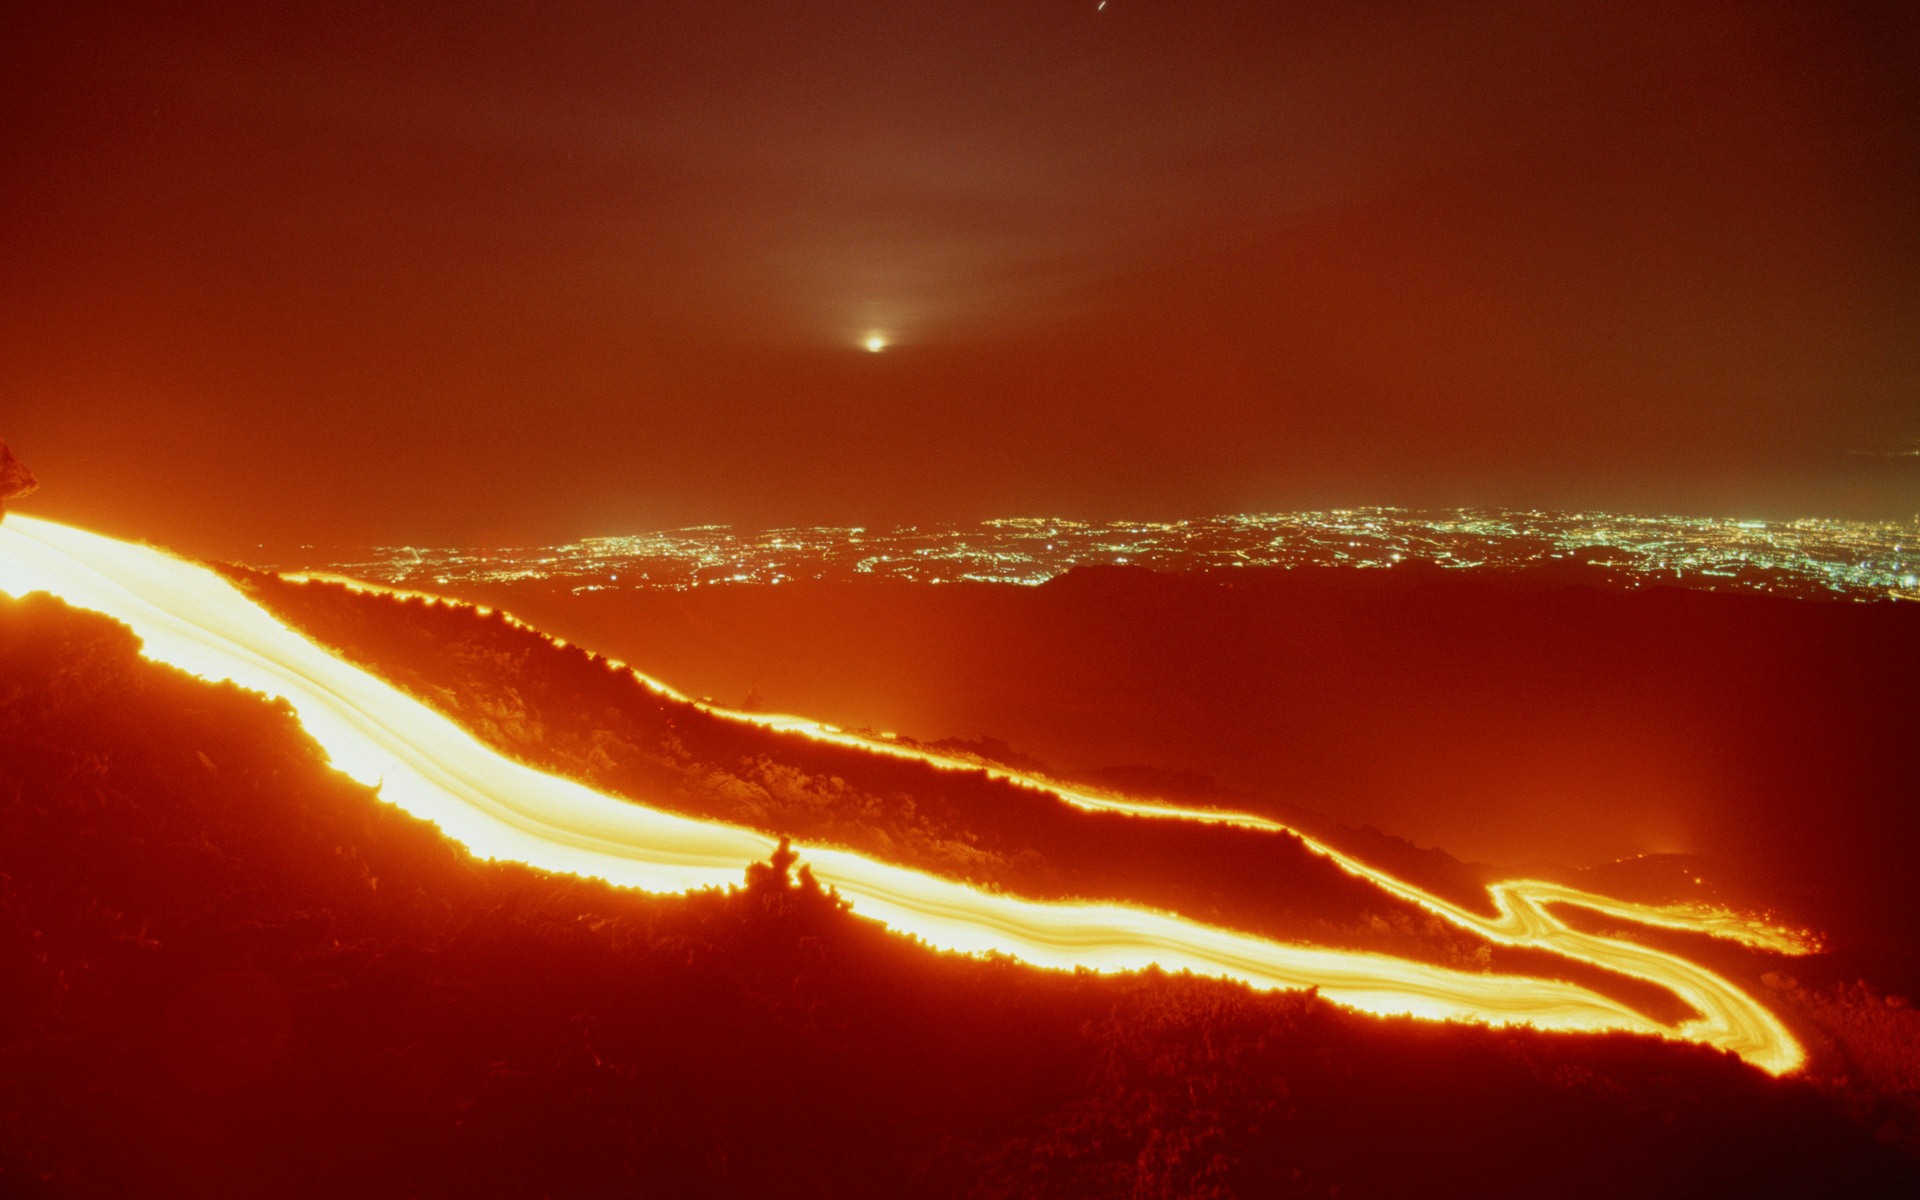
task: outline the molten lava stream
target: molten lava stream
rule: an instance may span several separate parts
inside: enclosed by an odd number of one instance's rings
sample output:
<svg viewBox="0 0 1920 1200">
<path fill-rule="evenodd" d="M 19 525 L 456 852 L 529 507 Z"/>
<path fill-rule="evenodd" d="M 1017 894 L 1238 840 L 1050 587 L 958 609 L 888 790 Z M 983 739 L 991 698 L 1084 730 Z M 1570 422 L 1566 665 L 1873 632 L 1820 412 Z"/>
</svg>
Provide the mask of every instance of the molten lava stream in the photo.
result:
<svg viewBox="0 0 1920 1200">
<path fill-rule="evenodd" d="M 505 759 L 449 720 L 294 632 L 214 572 L 165 552 L 14 514 L 0 525 L 0 588 L 16 596 L 43 590 L 126 623 L 143 639 L 145 655 L 211 681 L 228 681 L 287 700 L 337 767 L 414 815 L 430 820 L 474 854 L 663 893 L 732 883 L 771 848 L 771 839 L 753 831 L 654 811 Z M 1700 1015 L 1674 1028 L 1663 1027 L 1612 999 L 1570 983 L 1517 976 L 1476 974 L 1375 954 L 1285 944 L 1121 904 L 1043 903 L 991 893 L 840 850 L 810 850 L 807 860 L 857 911 L 945 950 L 1005 953 L 1047 968 L 1192 970 L 1268 988 L 1315 986 L 1332 1001 L 1362 1011 L 1536 1026 L 1552 1030 L 1624 1030 L 1681 1038 L 1735 1051 L 1751 1063 L 1776 1074 L 1799 1066 L 1804 1052 L 1776 1018 L 1730 981 L 1675 954 L 1569 928 L 1547 911 L 1550 904 L 1582 904 L 1618 918 L 1708 933 L 1779 951 L 1799 948 L 1788 933 L 1722 913 L 1634 905 L 1555 885 L 1518 879 L 1494 885 L 1495 918 L 1476 914 L 1380 872 L 1315 840 L 1305 842 L 1344 869 L 1494 942 L 1538 947 L 1669 988 Z M 1157 819 L 1213 821 L 1290 834 L 1284 826 L 1255 816 L 1105 797 L 998 770 L 1001 777 L 1051 792 L 1069 804 Z M 980 767 L 799 719 L 729 716 L 968 771 Z"/>
</svg>

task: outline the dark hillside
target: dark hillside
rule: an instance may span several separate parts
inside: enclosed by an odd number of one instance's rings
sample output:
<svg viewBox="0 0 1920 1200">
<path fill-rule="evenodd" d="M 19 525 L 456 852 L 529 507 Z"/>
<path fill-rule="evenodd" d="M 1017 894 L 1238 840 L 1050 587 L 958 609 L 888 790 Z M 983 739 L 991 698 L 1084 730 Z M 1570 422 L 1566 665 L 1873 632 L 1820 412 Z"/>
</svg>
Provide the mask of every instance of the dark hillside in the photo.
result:
<svg viewBox="0 0 1920 1200">
<path fill-rule="evenodd" d="M 355 591 L 331 583 L 293 583 L 260 573 L 234 573 L 254 595 L 294 625 L 452 716 L 507 753 L 652 805 L 740 824 L 810 844 L 836 844 L 957 878 L 1039 898 L 1096 897 L 1176 911 L 1208 922 L 1316 944 L 1375 950 L 1470 969 L 1494 969 L 1571 979 L 1621 997 L 1663 1021 L 1684 1016 L 1671 995 L 1543 952 L 1493 946 L 1340 871 L 1285 836 L 1078 811 L 1027 788 L 721 719 L 657 693 L 579 647 L 560 647 L 536 631 L 467 608 Z M 1412 861 L 1471 902 L 1487 903 L 1485 893 L 1457 862 L 1432 856 Z"/>
<path fill-rule="evenodd" d="M 1726 1057 L 1638 1038 L 1552 1036 L 1350 1016 L 1312 999 L 1171 977 L 1060 975 L 929 953 L 880 932 L 768 865 L 731 893 L 659 899 L 463 857 L 425 827 L 332 773 L 283 707 L 144 662 L 123 627 L 40 597 L 0 601 L 0 1193 L 53 1196 L 1035 1196 L 1699 1196 L 1912 1194 L 1914 1163 L 1880 1146 L 1811 1085 L 1771 1080 Z"/>
<path fill-rule="evenodd" d="M 1911 882 L 1920 853 L 1920 670 L 1920 605 L 1802 600 L 1659 587 L 1627 591 L 1568 585 L 1562 577 L 1400 569 L 1245 571 L 1222 577 L 1165 576 L 1128 568 L 1077 571 L 1042 586 L 863 584 L 705 587 L 685 592 L 554 592 L 532 584 L 471 591 L 559 635 L 638 664 L 681 688 L 735 702 L 753 689 L 769 708 L 929 737 L 988 735 L 1067 769 L 1146 764 L 1162 775 L 1196 772 L 1290 816 L 1300 807 L 1487 863 L 1583 866 L 1647 852 L 1702 856 L 1709 882 L 1826 932 L 1851 969 L 1899 990 L 1920 992 L 1920 892 Z"/>
</svg>

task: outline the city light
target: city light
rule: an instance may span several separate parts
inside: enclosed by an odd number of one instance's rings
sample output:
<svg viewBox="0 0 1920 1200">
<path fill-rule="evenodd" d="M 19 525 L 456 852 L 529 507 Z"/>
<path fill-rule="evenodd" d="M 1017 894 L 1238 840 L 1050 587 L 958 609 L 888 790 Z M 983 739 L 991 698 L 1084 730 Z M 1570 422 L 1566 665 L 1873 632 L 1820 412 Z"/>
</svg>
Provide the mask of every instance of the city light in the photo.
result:
<svg viewBox="0 0 1920 1200">
<path fill-rule="evenodd" d="M 1627 587 L 1671 586 L 1861 600 L 1920 600 L 1920 530 L 1910 525 L 1817 520 L 1783 522 L 1474 510 L 1434 512 L 1371 508 L 1280 514 L 1239 514 L 1176 522 L 1090 522 L 1044 518 L 1002 519 L 971 525 L 919 525 L 885 530 L 822 526 L 745 530 L 713 525 L 516 548 L 383 548 L 339 562 L 279 560 L 258 565 L 334 573 L 425 588 L 534 581 L 561 583 L 578 590 L 655 589 L 865 578 L 931 583 L 975 582 L 1038 585 L 1080 566 L 1133 566 L 1176 573 L 1219 572 L 1249 568 L 1447 569 L 1503 572 L 1556 567 L 1574 579 Z"/>
</svg>

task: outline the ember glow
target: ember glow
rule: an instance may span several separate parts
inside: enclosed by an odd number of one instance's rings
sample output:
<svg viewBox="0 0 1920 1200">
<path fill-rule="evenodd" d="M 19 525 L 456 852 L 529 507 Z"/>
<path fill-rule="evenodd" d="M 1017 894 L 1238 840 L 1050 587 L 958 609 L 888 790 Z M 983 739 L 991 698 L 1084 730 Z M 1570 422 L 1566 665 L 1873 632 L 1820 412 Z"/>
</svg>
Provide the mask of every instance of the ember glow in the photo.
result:
<svg viewBox="0 0 1920 1200">
<path fill-rule="evenodd" d="M 0 528 L 0 589 L 17 596 L 41 590 L 126 623 L 143 639 L 145 655 L 211 681 L 228 681 L 287 700 L 338 768 L 408 812 L 434 823 L 474 854 L 661 893 L 730 884 L 772 847 L 770 838 L 746 829 L 662 813 L 512 762 L 452 722 L 297 634 L 207 568 L 164 552 L 17 515 Z M 1042 967 L 1129 970 L 1153 965 L 1234 979 L 1265 988 L 1317 987 L 1331 1001 L 1365 1012 L 1527 1025 L 1549 1030 L 1624 1030 L 1693 1041 L 1729 1050 L 1770 1073 L 1790 1072 L 1804 1061 L 1800 1045 L 1772 1014 L 1729 980 L 1673 953 L 1571 929 L 1550 911 L 1556 904 L 1586 907 L 1614 919 L 1705 933 L 1779 953 L 1808 949 L 1794 933 L 1727 912 L 1635 905 L 1548 883 L 1507 880 L 1492 889 L 1499 916 L 1483 918 L 1308 838 L 1305 844 L 1349 871 L 1451 923 L 1503 944 L 1534 946 L 1668 988 L 1697 1014 L 1676 1027 L 1663 1026 L 1613 999 L 1574 984 L 1519 976 L 1469 973 L 1375 954 L 1285 944 L 1127 905 L 1037 902 L 991 893 L 840 850 L 817 849 L 805 855 L 815 872 L 864 914 L 940 949 L 1005 953 Z M 1296 832 L 1264 818 L 1098 795 L 996 770 L 999 777 L 1051 792 L 1068 804 L 1154 819 L 1223 822 L 1285 836 Z M 914 758 L 948 769 L 979 770 L 981 765 L 854 735 L 799 718 L 728 714 L 794 733 Z"/>
</svg>

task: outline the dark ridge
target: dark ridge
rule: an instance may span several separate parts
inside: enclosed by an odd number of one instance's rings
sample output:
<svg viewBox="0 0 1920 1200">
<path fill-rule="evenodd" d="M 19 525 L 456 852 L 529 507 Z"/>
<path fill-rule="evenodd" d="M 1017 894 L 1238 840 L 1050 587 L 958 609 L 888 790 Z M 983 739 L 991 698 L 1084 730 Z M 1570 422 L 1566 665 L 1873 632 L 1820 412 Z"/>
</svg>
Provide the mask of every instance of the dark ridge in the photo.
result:
<svg viewBox="0 0 1920 1200">
<path fill-rule="evenodd" d="M 756 687 L 770 707 L 926 736 L 987 735 L 1076 773 L 1125 762 L 1205 776 L 1269 812 L 1344 847 L 1342 828 L 1377 827 L 1472 860 L 1555 872 L 1656 852 L 1700 855 L 1706 884 L 1828 934 L 1838 970 L 1920 993 L 1920 891 L 1910 885 L 1920 828 L 1912 750 L 1920 730 L 1920 604 L 1824 602 L 1673 587 L 1618 588 L 1404 565 L 1385 570 L 1245 570 L 1192 578 L 1118 567 L 1071 574 L 1040 587 L 854 584 L 703 588 L 687 593 L 596 592 L 577 596 L 535 584 L 466 589 L 472 599 L 505 606 L 548 629 L 634 661 L 683 687 L 732 697 Z M 1439 888 L 1384 847 L 1354 851 Z"/>
<path fill-rule="evenodd" d="M 256 598 L 304 632 L 442 710 L 506 753 L 650 805 L 747 826 L 808 844 L 841 846 L 977 884 L 1042 899 L 1115 899 L 1176 912 L 1209 923 L 1312 944 L 1377 951 L 1472 970 L 1497 970 L 1572 980 L 1621 998 L 1660 1020 L 1678 1020 L 1686 1011 L 1667 992 L 1540 951 L 1494 946 L 1341 871 L 1288 836 L 1079 811 L 1028 788 L 724 720 L 654 692 L 592 654 L 471 608 L 355 591 L 333 583 L 289 582 L 271 574 L 229 569 Z"/>
</svg>

